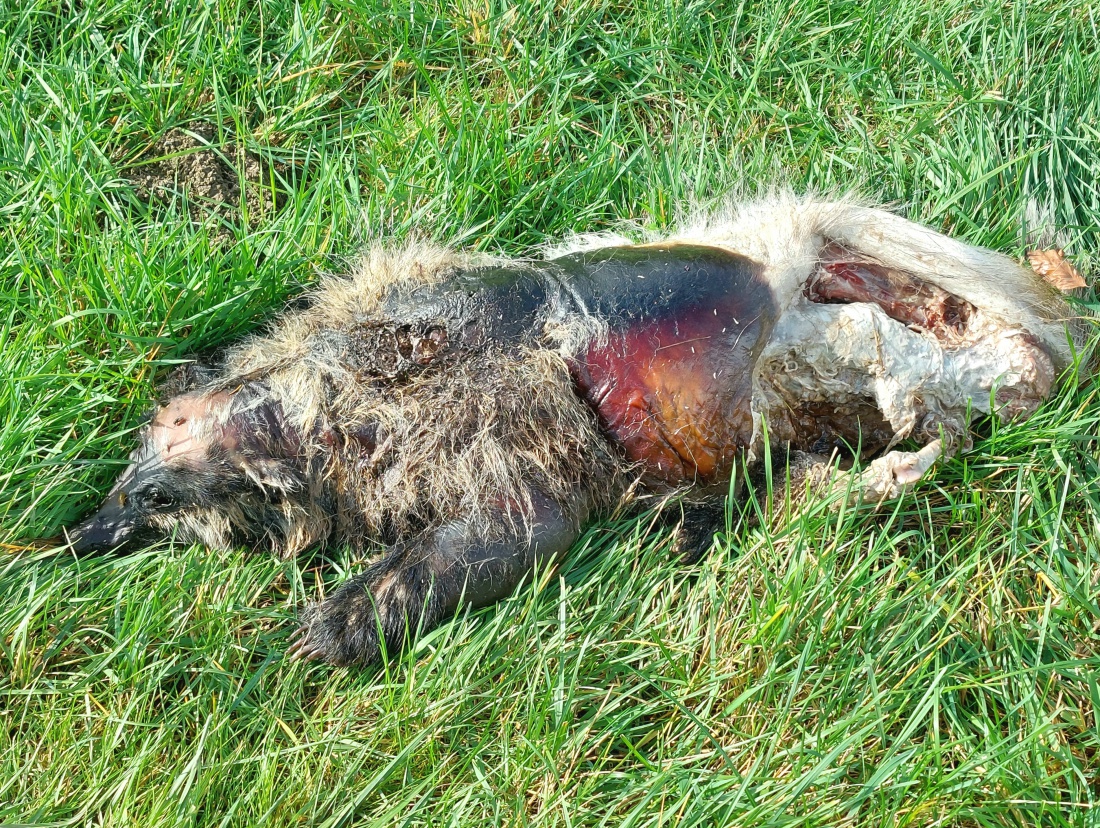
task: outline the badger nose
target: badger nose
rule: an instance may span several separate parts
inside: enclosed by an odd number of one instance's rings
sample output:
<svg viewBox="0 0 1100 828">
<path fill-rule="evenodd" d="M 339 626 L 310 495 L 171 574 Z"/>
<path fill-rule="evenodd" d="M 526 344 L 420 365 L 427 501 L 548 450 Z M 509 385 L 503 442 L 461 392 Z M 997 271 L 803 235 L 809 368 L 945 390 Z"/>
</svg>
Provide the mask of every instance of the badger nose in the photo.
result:
<svg viewBox="0 0 1100 828">
<path fill-rule="evenodd" d="M 112 497 L 91 517 L 71 528 L 68 532 L 71 546 L 75 552 L 96 551 L 110 549 L 123 543 L 130 537 L 135 527 L 134 521 L 125 508 L 125 498 L 116 495 Z"/>
<path fill-rule="evenodd" d="M 79 552 L 106 550 L 122 542 L 124 538 L 117 525 L 98 520 L 92 519 L 78 525 L 69 530 L 70 545 L 74 551 Z"/>
</svg>

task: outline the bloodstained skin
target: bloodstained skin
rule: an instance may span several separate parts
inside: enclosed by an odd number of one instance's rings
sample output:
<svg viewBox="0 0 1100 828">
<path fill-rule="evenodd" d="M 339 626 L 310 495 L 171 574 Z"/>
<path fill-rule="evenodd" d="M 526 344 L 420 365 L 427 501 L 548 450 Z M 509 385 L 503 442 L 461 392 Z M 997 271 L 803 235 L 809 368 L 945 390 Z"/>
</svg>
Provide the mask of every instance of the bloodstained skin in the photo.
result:
<svg viewBox="0 0 1100 828">
<path fill-rule="evenodd" d="M 752 437 L 752 369 L 778 315 L 772 293 L 759 279 L 759 268 L 748 259 L 714 248 L 682 245 L 611 249 L 554 262 L 568 272 L 576 295 L 610 322 L 607 339 L 594 342 L 571 362 L 571 370 L 580 392 L 594 409 L 605 432 L 621 446 L 627 458 L 639 464 L 648 485 L 713 484 L 727 482 L 735 462 Z"/>
</svg>

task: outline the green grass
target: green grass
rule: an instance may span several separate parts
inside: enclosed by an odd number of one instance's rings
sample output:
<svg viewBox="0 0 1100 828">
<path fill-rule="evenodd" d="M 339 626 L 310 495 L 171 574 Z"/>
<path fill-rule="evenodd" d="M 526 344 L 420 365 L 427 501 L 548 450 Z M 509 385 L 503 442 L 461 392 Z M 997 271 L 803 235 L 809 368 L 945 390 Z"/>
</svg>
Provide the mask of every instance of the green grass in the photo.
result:
<svg viewBox="0 0 1100 828">
<path fill-rule="evenodd" d="M 857 190 L 968 240 L 1019 255 L 1034 233 L 1063 245 L 1087 271 L 1100 261 L 1100 12 L 1087 2 L 977 4 L 902 0 L 778 3 L 459 3 L 4 0 L 0 3 L 0 542 L 0 823 L 32 825 L 823 825 L 1100 826 L 1100 401 L 1092 379 L 1072 384 L 1025 425 L 984 426 L 972 453 L 952 461 L 900 503 L 873 514 L 814 509 L 788 520 L 750 501 L 702 564 L 685 570 L 669 558 L 669 538 L 644 518 L 595 526 L 554 571 L 495 607 L 458 617 L 381 671 L 285 663 L 282 654 L 298 606 L 360 564 L 343 555 L 326 566 L 175 546 L 84 559 L 24 546 L 92 509 L 120 468 L 158 377 L 188 354 L 216 347 L 254 328 L 322 271 L 339 269 L 369 237 L 420 233 L 476 248 L 519 252 L 569 231 L 600 229 L 626 218 L 667 225 L 685 201 L 786 183 L 800 189 Z M 211 123 L 228 159 L 242 146 L 276 164 L 267 185 L 289 193 L 280 212 L 193 220 L 183 198 L 147 205 L 134 198 L 125 175 L 167 130 Z"/>
</svg>

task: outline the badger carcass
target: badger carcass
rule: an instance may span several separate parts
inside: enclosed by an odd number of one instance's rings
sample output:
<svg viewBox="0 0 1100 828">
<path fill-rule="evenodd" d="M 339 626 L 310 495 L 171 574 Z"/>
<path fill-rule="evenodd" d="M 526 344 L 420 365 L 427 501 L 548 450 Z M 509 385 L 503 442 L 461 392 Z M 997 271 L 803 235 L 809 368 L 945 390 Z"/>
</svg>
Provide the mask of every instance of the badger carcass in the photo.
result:
<svg viewBox="0 0 1100 828">
<path fill-rule="evenodd" d="M 339 664 L 373 659 L 467 603 L 482 605 L 509 593 L 532 567 L 565 551 L 588 521 L 634 492 L 691 489 L 696 503 L 723 497 L 738 462 L 755 463 L 768 444 L 781 451 L 827 452 L 839 446 L 869 462 L 850 483 L 857 494 L 875 499 L 897 496 L 942 457 L 967 446 L 969 420 L 980 412 L 1020 418 L 1034 411 L 1083 342 L 1067 303 L 1036 276 L 999 254 L 965 245 L 886 212 L 850 204 L 779 198 L 728 211 L 668 237 L 635 244 L 614 237 L 581 238 L 539 260 L 477 259 L 422 245 L 371 249 L 349 277 L 323 281 L 307 309 L 283 315 L 268 332 L 229 351 L 222 364 L 158 409 L 101 510 L 71 531 L 77 549 L 112 547 L 152 530 L 214 546 L 265 545 L 287 556 L 313 544 L 342 543 L 383 549 L 376 561 L 322 603 L 306 608 L 292 653 Z M 919 440 L 918 452 L 891 450 L 903 437 Z"/>
</svg>

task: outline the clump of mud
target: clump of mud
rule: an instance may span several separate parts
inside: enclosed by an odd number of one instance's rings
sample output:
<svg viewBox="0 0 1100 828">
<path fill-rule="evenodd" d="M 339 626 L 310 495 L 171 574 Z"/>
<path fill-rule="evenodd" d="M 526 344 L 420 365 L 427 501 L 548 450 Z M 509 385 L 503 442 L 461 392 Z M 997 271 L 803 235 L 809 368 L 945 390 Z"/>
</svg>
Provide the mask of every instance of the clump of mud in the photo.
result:
<svg viewBox="0 0 1100 828">
<path fill-rule="evenodd" d="M 237 144 L 218 145 L 214 127 L 204 124 L 191 126 L 188 130 L 174 129 L 163 136 L 124 174 L 139 198 L 148 203 L 169 201 L 181 194 L 186 197 L 192 219 L 200 222 L 212 214 L 233 224 L 243 200 L 250 224 L 255 224 L 278 211 L 286 201 L 286 192 L 272 188 L 273 172 L 280 170 Z M 232 234 L 223 226 L 216 239 L 227 242 Z"/>
</svg>

